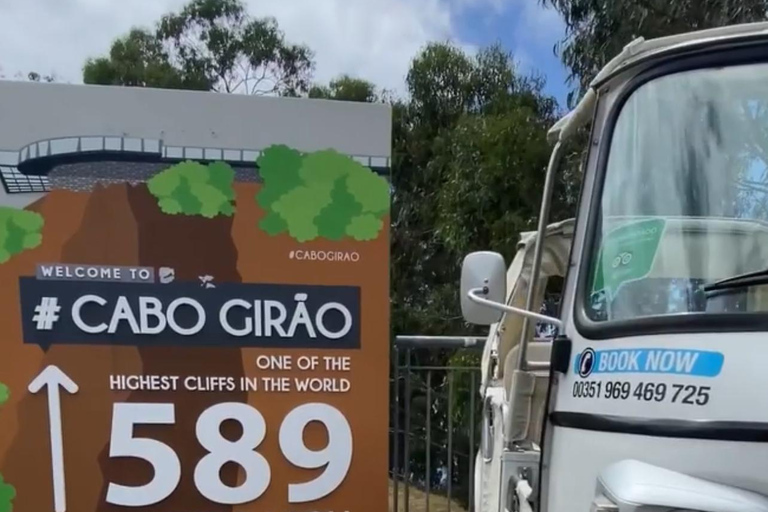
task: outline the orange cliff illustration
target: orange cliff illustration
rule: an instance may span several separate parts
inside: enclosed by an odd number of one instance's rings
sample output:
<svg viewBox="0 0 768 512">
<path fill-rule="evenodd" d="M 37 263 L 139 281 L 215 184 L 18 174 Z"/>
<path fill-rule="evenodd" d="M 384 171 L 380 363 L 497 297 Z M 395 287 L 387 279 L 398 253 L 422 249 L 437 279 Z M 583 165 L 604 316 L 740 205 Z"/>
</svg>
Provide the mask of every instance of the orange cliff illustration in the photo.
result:
<svg viewBox="0 0 768 512">
<path fill-rule="evenodd" d="M 386 508 L 388 436 L 389 277 L 389 111 L 382 106 L 210 96 L 185 92 L 53 85 L 45 90 L 0 82 L 0 92 L 12 100 L 0 127 L 0 305 L 5 313 L 0 364 L 0 512 L 63 508 L 91 512 L 117 511 L 130 507 L 159 512 L 348 510 L 362 506 L 358 490 L 364 486 Z M 47 384 L 30 387 L 41 375 L 62 377 Z M 6 130 L 23 115 L 29 130 Z M 52 110 L 33 106 L 55 98 Z M 72 119 L 72 127 L 64 126 L 55 119 Z M 94 115 L 77 117 L 85 109 Z"/>
</svg>

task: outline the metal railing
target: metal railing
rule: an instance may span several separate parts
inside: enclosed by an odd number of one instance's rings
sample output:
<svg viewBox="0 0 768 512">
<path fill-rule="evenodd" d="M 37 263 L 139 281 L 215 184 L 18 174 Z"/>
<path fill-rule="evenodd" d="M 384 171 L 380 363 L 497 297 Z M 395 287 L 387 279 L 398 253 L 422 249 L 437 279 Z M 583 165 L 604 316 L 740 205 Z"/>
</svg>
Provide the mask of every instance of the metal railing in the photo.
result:
<svg viewBox="0 0 768 512">
<path fill-rule="evenodd" d="M 50 191 L 50 184 L 47 176 L 28 176 L 20 173 L 16 167 L 0 165 L 0 180 L 8 193 L 44 193 Z"/>
<path fill-rule="evenodd" d="M 473 510 L 474 494 L 474 465 L 479 441 L 480 403 L 478 392 L 480 381 L 480 360 L 485 338 L 459 337 L 398 336 L 393 350 L 392 395 L 390 414 L 390 511 L 395 512 L 468 512 Z"/>
<path fill-rule="evenodd" d="M 48 192 L 51 187 L 46 177 L 29 176 L 26 169 L 19 169 L 40 158 L 62 157 L 82 154 L 117 153 L 129 160 L 132 154 L 141 157 L 155 157 L 159 160 L 179 161 L 183 160 L 210 161 L 225 161 L 233 165 L 254 164 L 262 152 L 258 150 L 190 146 L 168 145 L 162 140 L 146 138 L 110 136 L 72 136 L 53 138 L 34 142 L 23 147 L 19 151 L 0 150 L 0 165 L 2 169 L 0 180 L 8 193 Z M 388 174 L 391 164 L 391 158 L 385 156 L 349 155 L 356 161 L 383 175 Z"/>
</svg>

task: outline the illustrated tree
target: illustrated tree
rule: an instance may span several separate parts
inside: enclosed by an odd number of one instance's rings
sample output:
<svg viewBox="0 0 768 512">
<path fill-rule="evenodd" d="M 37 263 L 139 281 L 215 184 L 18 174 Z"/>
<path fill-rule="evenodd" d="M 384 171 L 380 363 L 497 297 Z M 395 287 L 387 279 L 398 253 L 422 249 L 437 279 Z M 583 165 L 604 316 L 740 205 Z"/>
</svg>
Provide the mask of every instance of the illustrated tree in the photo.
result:
<svg viewBox="0 0 768 512">
<path fill-rule="evenodd" d="M 5 482 L 2 475 L 0 473 L 0 512 L 12 512 L 13 508 L 12 502 L 16 494 L 15 488 L 11 485 Z M 10 391 L 6 385 L 0 382 L 0 408 L 7 401 L 10 395 Z"/>
<path fill-rule="evenodd" d="M 272 236 L 286 232 L 296 240 L 304 242 L 319 238 L 339 240 L 346 236 L 360 241 L 375 239 L 383 227 L 383 219 L 389 210 L 389 188 L 386 180 L 350 157 L 333 150 L 326 150 L 305 154 L 282 145 L 275 145 L 266 149 L 257 161 L 263 181 L 263 186 L 256 198 L 259 205 L 267 211 L 267 215 L 260 221 L 260 227 Z"/>
<path fill-rule="evenodd" d="M 42 241 L 42 229 L 44 222 L 43 217 L 35 212 L 6 207 L 0 207 L 0 264 L 7 262 L 12 256 L 25 250 L 37 247 Z"/>
<path fill-rule="evenodd" d="M 234 213 L 234 203 L 235 195 L 233 187 L 234 171 L 229 165 L 223 162 L 216 162 L 206 165 L 192 161 L 185 161 L 169 168 L 153 177 L 146 183 L 151 194 L 158 200 L 158 204 L 162 212 L 171 215 L 201 216 L 207 218 L 211 218 L 221 215 L 231 217 Z"/>
<path fill-rule="evenodd" d="M 180 89 L 206 90 L 230 93 L 296 95 L 308 91 L 313 67 L 312 53 L 306 46 L 288 43 L 274 18 L 252 18 L 241 0 L 192 0 L 181 11 L 163 16 L 152 30 L 134 29 L 113 43 L 108 56 L 88 59 L 83 67 L 83 81 L 89 84 L 138 86 Z"/>
</svg>

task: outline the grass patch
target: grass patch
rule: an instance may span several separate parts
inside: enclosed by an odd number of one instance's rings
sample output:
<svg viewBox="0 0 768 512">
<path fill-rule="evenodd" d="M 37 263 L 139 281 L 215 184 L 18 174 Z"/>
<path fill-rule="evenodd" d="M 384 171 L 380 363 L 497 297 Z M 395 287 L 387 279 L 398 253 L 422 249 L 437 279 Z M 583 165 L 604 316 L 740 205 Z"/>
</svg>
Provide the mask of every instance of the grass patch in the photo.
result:
<svg viewBox="0 0 768 512">
<path fill-rule="evenodd" d="M 450 512 L 467 512 L 462 506 L 454 500 L 451 500 L 449 509 L 449 500 L 444 496 L 432 493 L 429 496 L 429 508 L 427 508 L 427 496 L 425 492 L 412 486 L 409 489 L 409 505 L 408 512 Z M 406 512 L 405 503 L 405 484 L 401 481 L 398 485 L 398 512 Z M 390 478 L 389 483 L 389 511 L 394 511 L 394 483 Z"/>
</svg>

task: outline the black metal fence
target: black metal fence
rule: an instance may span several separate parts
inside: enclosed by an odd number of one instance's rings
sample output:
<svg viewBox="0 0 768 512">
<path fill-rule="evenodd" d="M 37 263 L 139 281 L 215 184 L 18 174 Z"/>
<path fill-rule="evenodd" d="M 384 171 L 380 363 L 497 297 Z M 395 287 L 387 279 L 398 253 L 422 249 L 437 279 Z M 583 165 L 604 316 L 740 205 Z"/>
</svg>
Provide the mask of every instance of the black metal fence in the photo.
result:
<svg viewBox="0 0 768 512">
<path fill-rule="evenodd" d="M 484 338 L 464 338 L 399 336 L 396 341 L 392 356 L 390 423 L 390 512 L 469 512 L 473 510 L 474 474 L 475 455 L 478 449 L 481 406 L 478 394 L 480 379 L 480 362 Z"/>
</svg>

